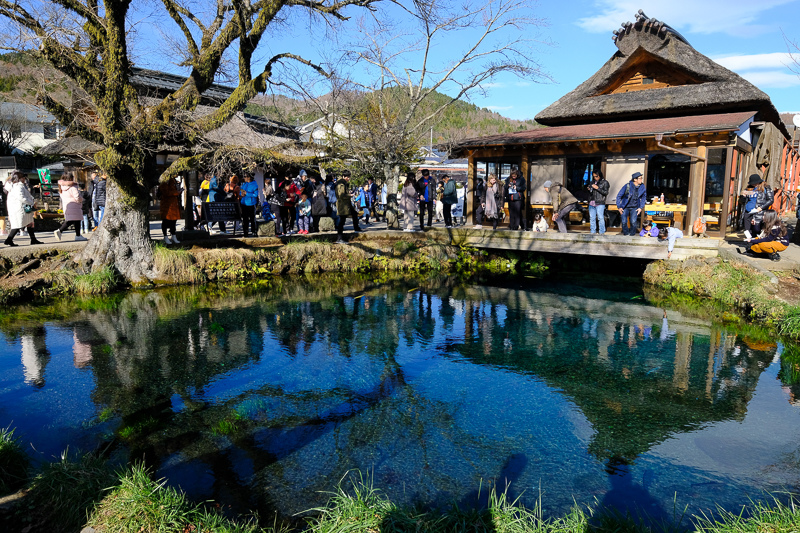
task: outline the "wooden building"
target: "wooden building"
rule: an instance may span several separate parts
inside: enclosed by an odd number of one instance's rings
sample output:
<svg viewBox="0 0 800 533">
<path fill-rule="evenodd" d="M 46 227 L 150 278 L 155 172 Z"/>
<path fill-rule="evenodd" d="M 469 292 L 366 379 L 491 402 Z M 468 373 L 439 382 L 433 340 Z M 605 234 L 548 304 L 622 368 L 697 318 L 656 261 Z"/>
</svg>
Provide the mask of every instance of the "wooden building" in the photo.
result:
<svg viewBox="0 0 800 533">
<path fill-rule="evenodd" d="M 614 219 L 616 195 L 636 171 L 645 175 L 648 195 L 647 215 L 663 223 L 689 230 L 694 219 L 705 215 L 711 236 L 722 237 L 738 229 L 739 194 L 751 173 L 761 173 L 762 163 L 770 164 L 763 173 L 765 181 L 776 191 L 776 206 L 785 211 L 793 207 L 798 177 L 798 155 L 779 116 L 767 95 L 750 83 L 698 52 L 676 31 L 664 23 L 646 17 L 640 9 L 635 22 L 628 22 L 612 36 L 618 50 L 591 78 L 538 114 L 536 120 L 547 127 L 526 131 L 466 140 L 459 144 L 454 155 L 469 158 L 470 190 L 476 191 L 475 182 L 493 172 L 504 181 L 515 167 L 528 179 L 526 220 L 531 220 L 532 209 L 545 208 L 551 199 L 541 185 L 548 180 L 563 183 L 580 200 L 587 200 L 592 169 L 601 169 L 610 183 L 607 214 Z M 573 226 L 582 224 L 586 216 L 581 206 L 569 216 Z M 474 192 L 467 204 L 468 213 L 472 215 L 477 201 Z M 665 203 L 652 200 L 664 194 Z"/>
</svg>

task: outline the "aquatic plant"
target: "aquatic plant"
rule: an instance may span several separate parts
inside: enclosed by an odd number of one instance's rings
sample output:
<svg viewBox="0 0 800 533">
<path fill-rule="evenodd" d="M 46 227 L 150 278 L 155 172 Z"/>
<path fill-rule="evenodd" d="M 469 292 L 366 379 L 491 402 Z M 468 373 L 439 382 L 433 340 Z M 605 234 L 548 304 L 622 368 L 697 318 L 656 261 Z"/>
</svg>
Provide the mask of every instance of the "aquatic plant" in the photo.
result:
<svg viewBox="0 0 800 533">
<path fill-rule="evenodd" d="M 23 485 L 26 479 L 29 465 L 29 459 L 21 447 L 19 438 L 14 436 L 15 429 L 8 428 L 0 428 L 0 496 L 15 491 Z"/>
</svg>

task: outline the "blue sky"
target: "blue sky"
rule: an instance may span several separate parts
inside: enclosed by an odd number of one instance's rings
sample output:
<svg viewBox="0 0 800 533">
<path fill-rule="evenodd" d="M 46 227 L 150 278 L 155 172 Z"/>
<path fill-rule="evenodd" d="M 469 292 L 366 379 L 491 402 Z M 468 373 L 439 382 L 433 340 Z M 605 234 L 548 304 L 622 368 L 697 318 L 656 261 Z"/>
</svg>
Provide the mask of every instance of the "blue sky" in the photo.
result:
<svg viewBox="0 0 800 533">
<path fill-rule="evenodd" d="M 800 0 L 674 0 L 668 1 L 644 0 L 530 0 L 530 15 L 546 20 L 538 33 L 529 35 L 541 44 L 534 46 L 534 55 L 551 80 L 544 82 L 505 76 L 485 85 L 483 93 L 474 95 L 471 100 L 474 104 L 491 109 L 511 118 L 528 119 L 579 85 L 595 72 L 616 52 L 611 33 L 627 21 L 634 21 L 636 12 L 642 8 L 646 15 L 665 22 L 680 32 L 695 49 L 742 76 L 770 95 L 774 105 L 780 112 L 800 112 L 800 76 L 791 71 L 793 63 L 787 40 L 800 43 Z M 288 16 L 285 24 L 274 27 L 259 51 L 261 59 L 280 52 L 293 52 L 314 61 L 323 61 L 350 47 L 348 40 L 365 40 L 357 27 L 364 10 L 350 10 L 351 19 L 333 31 L 327 32 L 319 20 L 296 14 Z M 141 66 L 179 72 L 165 64 L 167 48 L 163 39 L 150 38 L 155 30 L 146 28 L 147 37 L 137 49 L 135 60 Z M 468 36 L 462 35 L 437 43 L 432 55 L 444 57 L 465 43 Z M 390 16 L 398 19 L 396 32 L 412 33 L 391 5 L 385 4 Z M 323 83 L 311 92 L 321 94 L 327 92 Z M 140 31 L 149 25 L 146 15 L 140 21 Z M 355 69 L 354 76 L 368 76 L 365 70 Z"/>
</svg>

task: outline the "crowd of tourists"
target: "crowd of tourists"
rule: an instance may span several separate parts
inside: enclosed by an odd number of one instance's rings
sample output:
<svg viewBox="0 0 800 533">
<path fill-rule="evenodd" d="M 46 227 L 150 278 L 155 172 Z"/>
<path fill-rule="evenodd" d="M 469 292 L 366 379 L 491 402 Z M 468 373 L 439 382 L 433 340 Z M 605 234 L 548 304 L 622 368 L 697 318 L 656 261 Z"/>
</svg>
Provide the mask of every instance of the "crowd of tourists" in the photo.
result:
<svg viewBox="0 0 800 533">
<path fill-rule="evenodd" d="M 354 232 L 362 232 L 362 226 L 381 221 L 387 202 L 387 186 L 379 187 L 372 176 L 361 186 L 351 185 L 351 174 L 347 170 L 321 177 L 300 170 L 277 180 L 266 180 L 262 189 L 251 174 L 231 175 L 224 180 L 213 173 L 202 173 L 199 194 L 190 201 L 196 225 L 212 233 L 227 234 L 229 221 L 247 237 L 257 235 L 257 215 L 265 222 L 274 221 L 276 236 L 303 235 L 319 232 L 321 218 L 330 218 L 342 244 L 345 223 L 351 219 Z M 466 197 L 466 188 L 460 196 L 455 181 L 446 173 L 437 181 L 427 169 L 407 173 L 398 193 L 398 203 L 404 217 L 406 232 L 421 231 L 432 226 L 433 220 L 443 220 L 446 229 L 454 226 L 453 208 Z M 525 220 L 526 181 L 518 169 L 513 169 L 504 182 L 490 173 L 485 182 L 479 178 L 476 184 L 475 229 L 488 224 L 494 229 L 508 216 L 508 230 L 515 231 L 547 232 L 550 228 L 542 210 L 534 209 L 530 223 Z M 771 208 L 775 194 L 758 174 L 752 174 L 743 193 L 740 224 L 744 227 L 746 246 L 739 252 L 777 260 L 788 245 L 786 225 Z M 91 191 L 68 172 L 57 182 L 64 220 L 53 236 L 60 241 L 64 232 L 72 228 L 78 241 L 87 239 L 82 235 L 95 230 L 105 215 L 107 176 L 96 172 L 90 175 Z M 18 234 L 27 233 L 31 244 L 39 244 L 35 231 L 36 202 L 25 174 L 15 170 L 0 189 L 0 234 L 5 235 L 4 245 L 17 246 L 14 240 Z M 668 258 L 672 253 L 676 240 L 683 237 L 683 231 L 674 227 L 658 228 L 646 216 L 640 228 L 647 195 L 643 174 L 636 171 L 616 195 L 615 203 L 621 217 L 622 236 L 651 237 L 668 241 Z M 156 195 L 159 201 L 163 237 L 166 244 L 179 244 L 177 229 L 184 189 L 181 178 L 169 177 L 160 182 Z M 599 169 L 595 169 L 587 187 L 590 234 L 606 234 L 605 212 L 610 186 Z M 579 201 L 563 184 L 547 180 L 542 184 L 552 203 L 552 222 L 559 232 L 567 233 L 570 213 L 577 208 Z M 206 203 L 230 202 L 236 205 L 236 216 L 231 220 L 212 221 L 207 214 Z"/>
</svg>

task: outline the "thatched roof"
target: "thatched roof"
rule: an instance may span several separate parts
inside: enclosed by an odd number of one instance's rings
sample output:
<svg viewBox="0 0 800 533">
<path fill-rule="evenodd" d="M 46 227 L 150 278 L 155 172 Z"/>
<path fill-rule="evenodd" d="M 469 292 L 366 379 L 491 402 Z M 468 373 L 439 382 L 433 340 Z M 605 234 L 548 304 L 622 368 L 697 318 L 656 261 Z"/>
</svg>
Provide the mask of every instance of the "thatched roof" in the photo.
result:
<svg viewBox="0 0 800 533">
<path fill-rule="evenodd" d="M 203 137 L 203 149 L 210 149 L 221 146 L 240 147 L 255 151 L 274 149 L 288 143 L 293 146 L 299 135 L 293 128 L 258 117 L 239 112 L 221 127 L 210 132 Z M 79 137 L 67 137 L 48 145 L 41 150 L 42 155 L 54 155 L 87 157 L 102 150 L 104 146 L 91 142 Z M 215 110 L 213 106 L 199 105 L 188 119 L 195 119 L 209 114 Z M 171 144 L 166 140 L 157 147 L 158 152 L 183 152 L 183 147 Z M 155 105 L 157 100 L 150 98 L 140 98 L 144 105 Z"/>
<path fill-rule="evenodd" d="M 605 65 L 586 81 L 537 115 L 537 122 L 549 126 L 683 115 L 755 110 L 759 113 L 757 119 L 779 123 L 779 117 L 768 96 L 752 84 L 698 52 L 681 36 L 666 24 L 646 17 L 640 10 L 635 23 L 626 22 L 621 29 L 614 32 L 614 41 L 618 50 Z M 619 85 L 637 74 L 654 84 L 652 88 L 643 85 L 627 92 L 618 91 Z M 659 76 L 668 82 L 658 84 Z"/>
<path fill-rule="evenodd" d="M 88 157 L 104 149 L 104 146 L 92 142 L 76 136 L 71 137 L 66 137 L 53 142 L 41 148 L 39 152 L 41 155 L 52 156 L 71 156 Z"/>
</svg>

